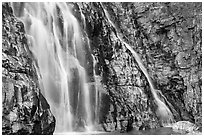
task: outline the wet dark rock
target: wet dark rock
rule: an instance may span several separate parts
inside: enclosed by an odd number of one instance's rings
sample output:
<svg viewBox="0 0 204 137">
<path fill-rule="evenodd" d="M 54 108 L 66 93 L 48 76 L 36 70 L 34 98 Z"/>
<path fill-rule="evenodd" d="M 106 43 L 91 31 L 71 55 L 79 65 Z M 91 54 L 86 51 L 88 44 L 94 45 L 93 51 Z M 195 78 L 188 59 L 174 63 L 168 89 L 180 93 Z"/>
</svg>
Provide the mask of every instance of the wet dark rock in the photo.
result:
<svg viewBox="0 0 204 137">
<path fill-rule="evenodd" d="M 145 90 L 144 86 L 147 84 L 144 76 L 138 68 L 137 64 L 130 52 L 125 46 L 123 42 L 118 39 L 116 30 L 115 29 L 108 20 L 104 13 L 105 12 L 102 7 L 101 3 L 83 3 L 80 8 L 82 9 L 82 13 L 84 13 L 86 20 L 86 26 L 96 26 L 88 29 L 93 32 L 88 33 L 93 54 L 98 61 L 96 71 L 98 76 L 101 76 L 102 80 L 101 82 L 104 87 L 106 92 L 110 97 L 110 107 L 105 109 L 109 109 L 105 117 L 103 112 L 108 110 L 100 110 L 103 114 L 102 118 L 99 119 L 99 122 L 103 123 L 104 127 L 106 131 L 112 131 L 119 130 L 120 132 L 124 132 L 131 129 L 135 123 L 135 126 L 139 128 L 141 124 L 145 119 L 146 123 L 150 123 L 149 127 L 154 128 L 159 126 L 157 118 L 153 112 L 150 107 L 151 101 L 148 101 L 148 97 L 144 94 Z M 97 34 L 92 35 L 98 25 L 101 30 L 97 30 Z M 128 125 L 128 120 L 129 122 L 131 118 L 132 120 L 131 124 Z M 137 117 L 142 117 L 137 119 L 139 121 L 133 121 Z M 96 22 L 92 22 L 92 19 L 96 19 Z M 132 113 L 133 118 L 129 117 Z M 145 116 L 147 118 L 143 118 Z"/>
<path fill-rule="evenodd" d="M 30 134 L 53 134 L 55 126 L 55 119 L 50 110 L 49 105 L 46 100 L 41 93 L 40 90 L 37 73 L 36 71 L 34 58 L 28 48 L 27 38 L 26 37 L 22 22 L 21 22 L 14 16 L 11 8 L 9 3 L 3 3 L 2 6 L 2 134 L 15 134 L 19 135 Z"/>
<path fill-rule="evenodd" d="M 150 75 L 154 82 L 156 89 L 160 90 L 165 95 L 167 100 L 173 105 L 169 106 L 173 113 L 176 121 L 185 120 L 191 121 L 201 128 L 202 124 L 201 121 L 202 117 L 201 110 L 202 110 L 201 93 L 201 65 L 202 67 L 201 58 L 201 31 L 201 3 L 132 3 L 84 3 L 80 5 L 82 12 L 85 16 L 87 28 L 93 54 L 98 60 L 96 73 L 102 77 L 102 84 L 106 85 L 106 90 L 112 101 L 113 109 L 109 109 L 109 113 L 113 118 L 108 121 L 116 123 L 115 130 L 121 130 L 122 121 L 119 116 L 129 119 L 129 116 L 120 111 L 125 108 L 133 114 L 135 118 L 133 124 L 136 129 L 145 127 L 154 128 L 159 126 L 157 119 L 154 113 L 152 98 L 148 84 L 145 78 L 131 54 L 117 37 L 119 35 L 129 44 L 133 47 L 135 51 L 139 53 L 142 60 Z M 115 24 L 115 29 L 104 15 L 104 8 L 109 13 L 111 21 Z M 96 29 L 98 33 L 93 33 Z M 109 124 L 112 128 L 114 124 Z M 141 123 L 148 123 L 145 125 Z"/>
</svg>

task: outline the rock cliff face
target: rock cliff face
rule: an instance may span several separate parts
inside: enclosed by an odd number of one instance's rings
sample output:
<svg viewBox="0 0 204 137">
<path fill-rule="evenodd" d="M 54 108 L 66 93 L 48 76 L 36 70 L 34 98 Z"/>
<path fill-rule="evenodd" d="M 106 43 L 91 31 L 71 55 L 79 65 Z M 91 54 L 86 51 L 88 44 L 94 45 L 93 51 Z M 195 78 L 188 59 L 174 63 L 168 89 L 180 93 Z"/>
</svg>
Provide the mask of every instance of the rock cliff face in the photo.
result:
<svg viewBox="0 0 204 137">
<path fill-rule="evenodd" d="M 202 39 L 202 29 L 201 25 L 202 7 L 202 3 L 70 3 L 74 15 L 78 20 L 84 35 L 89 39 L 90 51 L 86 50 L 86 57 L 88 60 L 85 64 L 89 79 L 89 82 L 94 82 L 93 60 L 90 55 L 93 55 L 96 61 L 95 68 L 100 96 L 99 113 L 99 118 L 98 122 L 103 125 L 105 131 L 112 131 L 117 130 L 122 132 L 131 130 L 133 128 L 140 130 L 159 127 L 161 123 L 155 113 L 156 107 L 148 82 L 131 53 L 124 44 L 121 38 L 132 47 L 140 56 L 142 61 L 154 83 L 156 89 L 160 90 L 171 104 L 167 104 L 173 113 L 176 121 L 186 120 L 196 124 L 197 126 L 202 127 L 202 102 L 201 98 L 202 94 L 201 90 L 202 80 L 201 76 L 202 60 L 202 53 L 201 49 Z M 3 112 L 3 134 L 38 134 L 51 134 L 54 130 L 55 121 L 49 109 L 49 105 L 40 93 L 36 71 L 34 59 L 31 52 L 29 51 L 25 34 L 22 22 L 21 22 L 14 17 L 11 9 L 7 3 L 3 3 L 3 8 L 2 54 Z M 105 11 L 109 14 L 111 20 L 115 25 L 110 22 Z"/>
<path fill-rule="evenodd" d="M 54 132 L 55 124 L 55 119 L 50 111 L 50 107 L 46 100 L 41 93 L 39 88 L 35 64 L 33 57 L 30 51 L 29 51 L 26 37 L 22 22 L 16 19 L 13 15 L 12 9 L 8 3 L 3 3 L 2 6 L 2 134 L 51 134 Z"/>
<path fill-rule="evenodd" d="M 201 98 L 202 94 L 201 90 L 202 80 L 201 75 L 202 61 L 201 63 L 202 57 L 201 47 L 202 43 L 201 10 L 201 3 L 125 3 L 121 4 L 117 3 L 118 4 L 106 4 L 107 9 L 112 12 L 112 18 L 119 23 L 118 26 L 126 41 L 132 45 L 137 52 L 141 55 L 143 62 L 146 66 L 150 75 L 155 82 L 156 88 L 162 91 L 163 93 L 174 107 L 176 111 L 176 120 L 187 120 L 195 123 L 200 126 L 202 125 L 202 102 Z"/>
<path fill-rule="evenodd" d="M 124 121 L 129 121 L 133 115 L 133 126 L 139 129 L 143 129 L 143 127 L 152 128 L 158 126 L 158 122 L 154 115 L 154 102 L 152 102 L 152 96 L 146 79 L 142 73 L 130 52 L 118 38 L 118 34 L 125 41 L 133 47 L 135 51 L 139 53 L 142 60 L 150 75 L 154 82 L 156 89 L 160 90 L 171 104 L 167 104 L 173 112 L 176 121 L 184 120 L 191 121 L 201 128 L 202 124 L 202 102 L 201 98 L 202 94 L 201 90 L 202 82 L 201 74 L 202 62 L 202 57 L 201 46 L 202 42 L 201 11 L 201 3 L 77 3 L 85 16 L 87 31 L 90 41 L 93 54 L 98 60 L 97 69 L 97 75 L 100 75 L 108 93 L 111 99 L 111 106 L 109 112 L 108 118 L 106 118 L 106 123 L 114 123 L 113 130 L 118 129 L 119 125 L 123 125 Z M 105 16 L 104 9 L 109 13 L 111 21 L 115 24 L 115 28 Z M 128 128 L 126 123 L 125 127 Z"/>
<path fill-rule="evenodd" d="M 83 13 L 85 17 L 86 25 L 86 31 L 89 38 L 92 52 L 98 62 L 97 61 L 96 68 L 96 75 L 101 77 L 101 85 L 108 95 L 110 99 L 108 104 L 103 102 L 107 102 L 107 96 L 102 96 L 101 101 L 102 99 L 100 110 L 102 111 L 99 113 L 104 115 L 102 117 L 100 114 L 99 122 L 104 124 L 105 129 L 109 131 L 117 130 L 122 131 L 126 131 L 134 127 L 137 129 L 142 129 L 155 128 L 159 126 L 158 120 L 152 108 L 154 106 L 150 92 L 147 82 L 131 53 L 124 44 L 118 37 L 118 33 L 116 29 L 111 24 L 105 14 L 102 4 L 98 3 L 77 3 L 76 6 L 79 6 Z M 107 109 L 108 107 L 108 112 L 104 113 Z M 104 106 L 106 104 L 109 106 Z"/>
</svg>

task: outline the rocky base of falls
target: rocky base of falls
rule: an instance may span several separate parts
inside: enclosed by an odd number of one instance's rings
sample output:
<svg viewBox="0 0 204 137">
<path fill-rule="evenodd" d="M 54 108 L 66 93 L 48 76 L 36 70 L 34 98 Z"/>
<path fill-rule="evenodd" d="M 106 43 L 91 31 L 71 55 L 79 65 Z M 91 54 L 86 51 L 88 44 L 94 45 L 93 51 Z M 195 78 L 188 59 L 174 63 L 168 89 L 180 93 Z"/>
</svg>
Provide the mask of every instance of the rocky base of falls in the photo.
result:
<svg viewBox="0 0 204 137">
<path fill-rule="evenodd" d="M 144 75 L 132 55 L 123 42 L 117 37 L 119 36 L 132 47 L 139 54 L 153 81 L 156 89 L 160 90 L 172 105 L 168 105 L 174 115 L 176 121 L 189 121 L 201 129 L 202 127 L 202 89 L 201 91 L 202 83 L 202 52 L 201 48 L 202 42 L 201 14 L 202 8 L 201 3 L 69 3 L 73 8 L 73 13 L 79 21 L 83 32 L 89 38 L 90 42 L 91 51 L 86 51 L 86 57 L 88 60 L 85 65 L 89 79 L 88 82 L 94 82 L 93 63 L 92 54 L 96 60 L 96 71 L 98 90 L 101 98 L 98 107 L 98 120 L 100 130 L 126 132 L 133 129 L 140 130 L 145 130 L 160 127 L 162 123 L 155 113 L 156 107 L 149 85 Z M 55 119 L 50 110 L 50 107 L 46 100 L 40 92 L 39 83 L 36 70 L 37 65 L 33 56 L 29 49 L 23 24 L 13 15 L 12 10 L 8 3 L 3 3 L 2 6 L 2 134 L 53 134 L 55 127 Z M 116 25 L 112 25 L 105 14 L 104 8 L 109 13 L 111 21 Z M 82 17 L 82 13 L 84 16 L 84 21 Z"/>
<path fill-rule="evenodd" d="M 195 135 L 202 134 L 201 130 L 202 131 L 201 127 L 199 127 L 192 123 L 188 121 L 178 121 L 178 122 L 164 126 L 167 127 L 171 127 L 175 133 L 176 132 L 182 134 Z"/>
<path fill-rule="evenodd" d="M 39 83 L 36 72 L 34 60 L 31 53 L 28 48 L 28 45 L 23 25 L 21 21 L 17 20 L 13 15 L 11 7 L 8 3 L 3 3 L 2 6 L 2 134 L 22 135 L 23 134 L 53 134 L 55 127 L 55 119 L 50 111 L 50 107 L 46 100 L 41 93 L 39 87 Z"/>
</svg>

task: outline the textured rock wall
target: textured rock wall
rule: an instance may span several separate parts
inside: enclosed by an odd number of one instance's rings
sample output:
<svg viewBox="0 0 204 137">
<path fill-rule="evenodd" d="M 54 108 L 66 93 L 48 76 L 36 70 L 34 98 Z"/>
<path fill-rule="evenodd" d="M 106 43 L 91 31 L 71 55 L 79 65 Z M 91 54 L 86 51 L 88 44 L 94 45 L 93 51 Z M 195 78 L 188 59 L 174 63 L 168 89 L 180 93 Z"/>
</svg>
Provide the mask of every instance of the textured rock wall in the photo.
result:
<svg viewBox="0 0 204 137">
<path fill-rule="evenodd" d="M 183 120 L 191 121 L 201 128 L 202 124 L 202 102 L 201 98 L 202 94 L 201 90 L 202 80 L 201 76 L 202 58 L 201 46 L 202 42 L 202 33 L 201 22 L 202 8 L 201 3 L 77 3 L 85 16 L 87 31 L 90 41 L 93 54 L 98 60 L 98 73 L 102 78 L 102 82 L 105 86 L 111 98 L 113 107 L 109 111 L 112 117 L 111 122 L 115 122 L 122 117 L 128 121 L 131 116 L 122 112 L 129 112 L 133 114 L 134 118 L 133 122 L 137 128 L 143 127 L 146 118 L 148 122 L 153 120 L 152 114 L 153 109 L 148 108 L 154 106 L 147 82 L 137 65 L 131 54 L 117 38 L 117 35 L 119 35 L 139 53 L 142 60 L 150 75 L 154 82 L 156 89 L 160 90 L 167 98 L 172 105 L 168 105 L 173 112 L 176 121 Z M 110 19 L 115 23 L 116 30 L 105 17 L 103 7 L 107 10 L 110 15 Z M 157 127 L 150 123 L 147 127 Z M 136 119 L 141 117 L 141 121 Z"/>
<path fill-rule="evenodd" d="M 107 114 L 102 116 L 99 121 L 104 124 L 105 130 L 114 131 L 112 130 L 126 131 L 134 127 L 137 129 L 143 129 L 154 128 L 158 127 L 160 123 L 155 115 L 154 110 L 155 105 L 152 100 L 152 96 L 150 93 L 149 85 L 147 83 L 146 79 L 139 68 L 135 60 L 129 50 L 125 46 L 123 42 L 119 40 L 117 31 L 111 24 L 108 20 L 104 13 L 104 9 L 100 3 L 77 3 L 76 5 L 80 7 L 85 18 L 86 24 L 86 31 L 89 38 L 91 47 L 92 53 L 98 61 L 96 65 L 96 74 L 101 77 L 101 85 L 109 96 L 110 100 L 109 104 L 103 100 L 106 99 L 102 98 L 102 105 L 107 104 L 110 106 L 106 107 L 102 107 L 101 112 L 108 111 L 103 108 L 109 109 Z"/>
<path fill-rule="evenodd" d="M 202 3 L 121 3 L 117 3 L 112 5 L 107 4 L 109 11 L 113 11 L 111 18 L 115 17 L 115 21 L 119 23 L 118 25 L 126 40 L 130 43 L 141 56 L 143 61 L 156 85 L 157 89 L 161 90 L 171 103 L 179 115 L 176 116 L 177 120 L 188 120 L 193 122 L 200 126 L 202 125 L 202 103 L 201 99 L 202 94 L 201 90 L 202 82 L 201 74 L 202 62 L 202 53 L 201 49 L 202 39 L 202 28 L 201 23 L 202 7 Z"/>
<path fill-rule="evenodd" d="M 54 132 L 55 124 L 55 119 L 50 111 L 50 107 L 46 100 L 40 92 L 34 60 L 32 55 L 28 48 L 28 45 L 22 22 L 16 19 L 13 15 L 11 7 L 9 3 L 3 3 L 2 6 L 2 134 L 51 134 Z"/>
</svg>

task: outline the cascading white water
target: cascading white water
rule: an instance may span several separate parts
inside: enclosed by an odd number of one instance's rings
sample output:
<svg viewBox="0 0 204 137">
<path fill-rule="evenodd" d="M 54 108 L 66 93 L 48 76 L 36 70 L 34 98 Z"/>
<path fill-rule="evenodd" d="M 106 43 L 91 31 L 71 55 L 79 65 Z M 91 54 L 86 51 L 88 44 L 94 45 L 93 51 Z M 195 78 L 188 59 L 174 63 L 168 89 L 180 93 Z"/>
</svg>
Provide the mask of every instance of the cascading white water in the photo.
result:
<svg viewBox="0 0 204 137">
<path fill-rule="evenodd" d="M 117 37 L 125 46 L 132 54 L 138 65 L 141 70 L 147 79 L 148 82 L 150 87 L 151 91 L 152 94 L 158 107 L 156 111 L 158 117 L 160 117 L 162 124 L 169 123 L 173 122 L 174 121 L 172 112 L 169 109 L 165 104 L 166 103 L 162 102 L 160 98 L 158 97 L 157 92 L 158 90 L 155 89 L 152 82 L 150 77 L 146 69 L 142 63 L 142 62 L 139 56 L 130 45 L 126 43 L 123 39 L 122 40 L 118 34 Z M 114 24 L 110 19 L 109 15 L 107 11 L 103 6 L 103 4 L 101 4 L 104 10 L 105 15 L 112 26 L 116 29 L 115 25 Z M 167 102 L 167 99 L 162 95 L 165 99 Z M 160 94 L 162 94 L 161 91 Z"/>
<path fill-rule="evenodd" d="M 100 97 L 99 99 L 99 94 L 97 82 L 96 77 L 96 71 L 95 70 L 96 62 L 95 58 L 92 54 L 93 62 L 93 73 L 95 84 L 94 82 L 95 90 L 95 121 L 97 124 L 99 119 L 98 117 L 99 109 L 98 111 L 99 107 L 99 101 Z"/>
<path fill-rule="evenodd" d="M 86 71 L 80 63 L 84 60 L 79 61 L 78 56 L 83 56 L 83 46 L 82 35 L 79 27 L 78 22 L 71 12 L 67 4 L 65 3 L 12 3 L 15 15 L 24 23 L 25 27 L 26 33 L 29 39 L 30 47 L 29 47 L 37 61 L 37 63 L 42 94 L 44 95 L 50 105 L 52 113 L 53 113 L 56 119 L 56 126 L 55 133 L 62 133 L 71 131 L 76 130 L 73 128 L 80 128 L 80 126 L 84 126 L 87 129 L 92 126 L 92 117 L 90 101 L 89 89 L 86 80 Z M 76 126 L 78 119 L 82 125 Z M 76 84 L 78 88 L 70 88 L 74 85 L 72 84 Z M 74 80 L 76 83 L 73 83 Z M 78 79 L 76 78 L 78 75 Z"/>
</svg>

